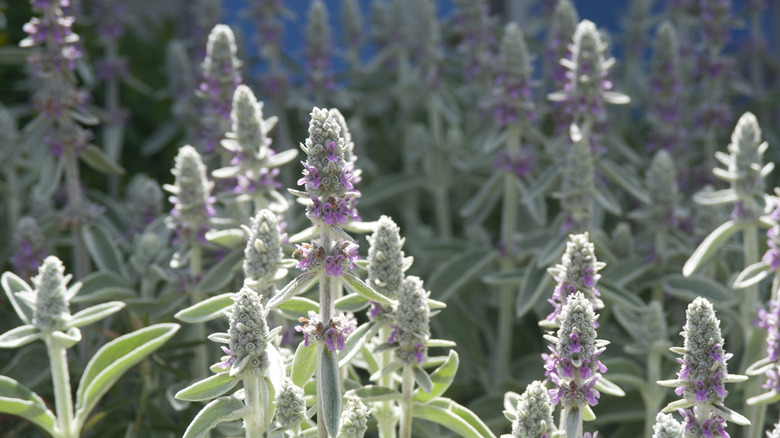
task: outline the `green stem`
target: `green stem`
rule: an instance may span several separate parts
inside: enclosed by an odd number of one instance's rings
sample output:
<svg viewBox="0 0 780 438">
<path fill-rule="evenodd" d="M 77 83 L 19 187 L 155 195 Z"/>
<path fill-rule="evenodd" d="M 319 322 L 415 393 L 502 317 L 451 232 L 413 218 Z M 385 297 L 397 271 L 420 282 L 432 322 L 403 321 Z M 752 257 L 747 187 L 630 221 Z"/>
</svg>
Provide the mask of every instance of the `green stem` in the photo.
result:
<svg viewBox="0 0 780 438">
<path fill-rule="evenodd" d="M 643 436 L 649 437 L 653 435 L 653 426 L 655 422 L 655 417 L 660 410 L 664 397 L 664 389 L 655 382 L 661 379 L 661 364 L 663 355 L 657 348 L 651 347 L 647 356 L 647 379 L 648 385 L 647 392 L 647 398 L 645 401 L 645 432 Z"/>
<path fill-rule="evenodd" d="M 401 416 L 400 421 L 400 429 L 399 438 L 412 438 L 412 401 L 414 386 L 414 376 L 412 367 L 407 365 L 403 368 L 402 389 Z"/>
<path fill-rule="evenodd" d="M 377 427 L 379 434 L 379 438 L 396 438 L 396 427 L 398 420 L 394 414 L 394 407 L 392 401 L 382 401 L 375 413 L 375 417 L 377 421 Z M 380 370 L 384 369 L 392 360 L 392 351 L 386 351 L 379 354 L 378 361 Z M 380 386 L 394 389 L 393 376 L 392 372 L 380 377 Z M 385 325 L 380 329 L 379 336 L 381 342 L 385 342 L 391 335 L 391 331 L 389 325 Z"/>
<path fill-rule="evenodd" d="M 433 165 L 433 181 L 435 209 L 437 221 L 437 225 L 441 237 L 447 239 L 452 236 L 452 225 L 448 195 L 449 193 L 449 171 L 446 161 L 447 157 L 444 150 L 443 137 L 441 123 L 441 116 L 437 108 L 431 95 L 428 100 L 426 107 L 431 131 L 432 143 Z"/>
<path fill-rule="evenodd" d="M 208 371 L 209 367 L 207 349 L 205 342 L 207 336 L 205 323 L 195 323 L 193 326 L 193 335 L 195 339 L 199 343 L 195 348 L 195 360 L 192 365 L 194 367 L 192 375 L 198 379 L 202 379 L 208 376 Z M 189 264 L 191 277 L 195 282 L 200 274 L 202 267 L 202 249 L 201 245 L 195 242 L 191 251 Z M 190 293 L 191 304 L 194 305 L 203 301 L 203 296 L 197 289 L 197 284 Z"/>
<path fill-rule="evenodd" d="M 265 431 L 262 426 L 266 423 L 266 404 L 269 399 L 268 389 L 266 385 L 261 381 L 261 377 L 251 375 L 243 378 L 243 382 L 245 394 L 245 404 L 252 410 L 244 417 L 245 425 L 245 434 L 246 438 L 261 438 L 265 435 Z"/>
<path fill-rule="evenodd" d="M 654 244 L 655 248 L 655 252 L 657 260 L 658 278 L 662 278 L 665 272 L 666 263 L 667 231 L 665 227 L 657 230 L 655 234 Z M 659 280 L 653 288 L 653 300 L 663 303 L 663 285 Z M 655 385 L 655 381 L 652 381 L 653 385 Z"/>
<path fill-rule="evenodd" d="M 755 330 L 751 323 L 755 315 L 758 304 L 758 285 L 753 285 L 744 289 L 740 307 L 741 318 L 745 332 L 745 353 L 751 344 L 749 342 L 752 337 Z M 760 261 L 758 245 L 758 227 L 755 223 L 744 226 L 743 233 L 743 240 L 744 266 L 749 266 Z M 747 354 L 743 354 L 743 365 L 754 362 L 755 357 L 747 357 Z M 744 366 L 740 369 L 746 369 Z"/>
<path fill-rule="evenodd" d="M 66 349 L 58 344 L 50 334 L 44 337 L 51 366 L 52 381 L 54 386 L 57 426 L 61 433 L 60 438 L 74 438 L 79 435 L 74 429 L 74 414 Z"/>
<path fill-rule="evenodd" d="M 114 129 L 121 129 L 121 122 L 117 119 L 120 109 L 119 81 L 117 77 L 113 76 L 106 82 L 106 111 L 109 116 L 104 132 Z M 110 65 L 117 61 L 118 55 L 117 41 L 112 39 L 107 43 L 106 50 L 106 57 Z M 121 161 L 122 142 L 120 138 L 117 149 L 113 150 L 109 149 L 107 143 L 105 143 L 104 149 L 117 164 Z M 118 191 L 119 183 L 119 179 L 117 175 L 111 175 L 109 178 L 109 194 L 116 199 L 119 195 Z M 107 141 L 107 137 L 103 140 Z"/>
<path fill-rule="evenodd" d="M 496 346 L 496 377 L 494 381 L 495 387 L 499 388 L 501 384 L 508 376 L 510 368 L 514 312 L 515 289 L 510 286 L 503 286 L 501 292 L 498 325 L 498 340 Z M 503 205 L 501 223 L 501 241 L 504 247 L 505 255 L 499 260 L 501 272 L 508 272 L 514 268 L 514 258 L 515 254 L 514 237 L 517 225 L 518 209 L 518 198 L 516 176 L 510 172 L 504 172 Z M 520 150 L 521 134 L 519 124 L 512 124 L 507 131 L 507 151 L 510 162 L 515 159 Z"/>
<path fill-rule="evenodd" d="M 80 177 L 77 156 L 72 148 L 64 148 L 62 159 L 64 160 L 68 204 L 66 214 L 70 215 L 74 243 L 75 261 L 75 270 L 77 279 L 82 279 L 90 272 L 90 263 L 85 244 L 81 234 L 81 230 L 86 213 L 86 207 L 84 204 L 82 190 L 80 184 Z"/>
</svg>

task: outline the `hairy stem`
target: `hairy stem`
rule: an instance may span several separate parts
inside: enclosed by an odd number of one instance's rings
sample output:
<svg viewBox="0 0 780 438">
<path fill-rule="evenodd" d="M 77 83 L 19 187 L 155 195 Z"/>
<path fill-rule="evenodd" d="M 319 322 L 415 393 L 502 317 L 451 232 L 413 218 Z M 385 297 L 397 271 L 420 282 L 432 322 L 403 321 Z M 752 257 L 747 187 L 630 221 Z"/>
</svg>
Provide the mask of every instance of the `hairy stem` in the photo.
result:
<svg viewBox="0 0 780 438">
<path fill-rule="evenodd" d="M 57 425 L 61 432 L 61 438 L 76 438 L 78 434 L 74 427 L 74 414 L 66 349 L 58 344 L 50 334 L 45 336 L 45 341 L 51 366 L 52 381 L 54 387 Z"/>
<path fill-rule="evenodd" d="M 243 383 L 245 394 L 245 402 L 246 406 L 250 407 L 250 412 L 244 418 L 245 434 L 246 438 L 261 438 L 265 436 L 265 432 L 262 427 L 266 422 L 266 410 L 265 406 L 269 398 L 268 389 L 259 376 L 252 375 L 243 378 Z"/>
<path fill-rule="evenodd" d="M 394 407 L 392 401 L 384 401 L 379 404 L 379 408 L 375 411 L 375 417 L 377 421 L 377 426 L 380 438 L 396 438 L 396 427 L 398 420 L 394 414 Z M 380 370 L 384 369 L 392 360 L 392 351 L 386 351 L 379 354 L 378 361 Z M 381 377 L 380 382 L 380 386 L 394 389 L 393 374 L 389 373 Z M 384 325 L 380 330 L 379 335 L 381 342 L 385 342 L 391 335 L 391 331 L 389 325 Z"/>
<path fill-rule="evenodd" d="M 432 183 L 434 199 L 434 204 L 438 230 L 441 237 L 447 239 L 452 236 L 452 225 L 449 201 L 449 181 L 448 170 L 446 162 L 447 156 L 444 152 L 443 137 L 441 125 L 441 115 L 436 107 L 435 102 L 431 95 L 427 102 L 427 107 L 428 121 L 431 127 L 433 163 L 432 175 L 433 179 Z"/>
<path fill-rule="evenodd" d="M 62 159 L 64 159 L 66 184 L 68 203 L 66 214 L 70 216 L 68 219 L 70 223 L 74 242 L 75 271 L 77 279 L 82 279 L 90 272 L 90 262 L 84 241 L 81 234 L 81 230 L 86 213 L 86 206 L 83 199 L 83 195 L 80 183 L 80 177 L 78 163 L 78 158 L 75 152 L 72 148 L 64 148 Z"/>
<path fill-rule="evenodd" d="M 401 417 L 400 420 L 400 438 L 412 438 L 412 401 L 414 386 L 414 376 L 412 367 L 407 365 L 403 367 L 402 388 Z"/>
<path fill-rule="evenodd" d="M 193 376 L 198 379 L 202 379 L 208 376 L 208 371 L 209 367 L 207 349 L 205 342 L 207 336 L 205 323 L 195 323 L 193 326 L 193 335 L 195 339 L 199 343 L 195 348 L 195 360 L 193 363 Z M 190 273 L 192 280 L 195 284 L 190 294 L 191 302 L 194 305 L 202 301 L 204 297 L 197 289 L 197 279 L 200 274 L 202 267 L 202 249 L 201 244 L 194 242 L 190 257 Z"/>
</svg>

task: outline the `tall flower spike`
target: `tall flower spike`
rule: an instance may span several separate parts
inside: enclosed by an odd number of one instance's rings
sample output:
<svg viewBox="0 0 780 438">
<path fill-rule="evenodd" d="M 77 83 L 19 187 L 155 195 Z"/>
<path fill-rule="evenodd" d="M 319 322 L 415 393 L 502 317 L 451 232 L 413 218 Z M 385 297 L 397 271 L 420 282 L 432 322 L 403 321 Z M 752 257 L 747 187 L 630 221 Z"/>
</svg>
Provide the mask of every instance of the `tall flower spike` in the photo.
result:
<svg viewBox="0 0 780 438">
<path fill-rule="evenodd" d="M 411 53 L 411 59 L 420 64 L 426 77 L 427 85 L 434 86 L 438 78 L 438 69 L 443 57 L 441 46 L 441 31 L 437 16 L 436 3 L 431 0 L 402 0 L 406 15 L 403 24 L 406 35 L 406 40 L 409 45 L 408 49 Z"/>
<path fill-rule="evenodd" d="M 128 218 L 128 222 L 139 229 L 141 229 L 153 221 L 162 214 L 163 198 L 163 193 L 161 188 L 157 181 L 144 174 L 137 174 L 131 180 L 127 187 L 125 197 L 125 203 L 127 207 Z"/>
<path fill-rule="evenodd" d="M 547 437 L 556 431 L 555 423 L 553 419 L 553 410 L 551 401 L 548 394 L 548 390 L 541 381 L 534 381 L 526 387 L 525 393 L 521 394 L 517 406 L 517 417 L 512 423 L 512 436 L 519 438 L 536 438 Z"/>
<path fill-rule="evenodd" d="M 360 51 L 363 45 L 363 25 L 364 21 L 360 9 L 359 3 L 355 0 L 342 0 L 341 4 L 342 20 L 342 24 L 344 31 L 345 46 L 349 51 L 350 56 L 354 58 L 349 61 L 355 62 L 360 55 Z"/>
<path fill-rule="evenodd" d="M 458 52 L 464 57 L 466 66 L 466 79 L 473 79 L 485 74 L 490 60 L 490 48 L 494 41 L 493 32 L 493 23 L 489 15 L 489 3 L 485 0 L 454 0 L 457 7 L 455 21 L 456 31 L 460 39 L 457 48 Z"/>
<path fill-rule="evenodd" d="M 231 127 L 231 110 L 235 89 L 242 81 L 240 70 L 241 64 L 237 57 L 237 48 L 234 35 L 230 27 L 219 23 L 211 31 L 208 38 L 207 52 L 202 65 L 203 75 L 203 81 L 199 87 L 199 94 L 204 101 L 204 153 L 212 153 Z"/>
<path fill-rule="evenodd" d="M 595 166 L 593 152 L 587 141 L 578 141 L 571 146 L 571 151 L 565 163 L 560 192 L 553 195 L 560 200 L 561 208 L 564 215 L 563 231 L 584 231 L 590 227 L 593 205 L 593 200 L 596 193 L 594 174 L 595 174 Z"/>
<path fill-rule="evenodd" d="M 547 321 L 554 321 L 562 308 L 575 292 L 580 292 L 591 304 L 593 310 L 602 309 L 604 305 L 600 298 L 600 293 L 596 287 L 597 282 L 601 275 L 597 273 L 607 265 L 597 260 L 593 243 L 589 241 L 589 236 L 587 232 L 582 234 L 570 235 L 560 264 L 548 269 L 548 273 L 552 275 L 557 283 L 551 299 L 547 301 L 554 306 L 554 311 L 547 316 Z"/>
<path fill-rule="evenodd" d="M 352 176 L 350 181 L 353 185 L 358 183 L 363 179 L 361 178 L 362 170 L 356 167 L 357 157 L 354 150 L 355 146 L 352 135 L 347 125 L 345 118 L 339 110 L 335 108 L 331 108 L 329 111 L 329 115 L 338 123 L 341 129 L 340 135 L 344 140 L 344 160 L 347 164 L 352 166 L 350 172 Z M 355 189 L 356 194 L 360 192 Z"/>
<path fill-rule="evenodd" d="M 68 290 L 68 283 L 73 275 L 64 275 L 65 268 L 60 260 L 54 256 L 48 256 L 39 268 L 38 275 L 31 279 L 34 286 L 34 303 L 35 303 L 32 323 L 43 332 L 62 331 L 65 327 L 65 323 L 71 319 L 71 315 L 69 307 L 69 298 L 75 294 L 72 289 Z"/>
<path fill-rule="evenodd" d="M 688 403 L 688 406 L 694 405 L 693 410 L 680 410 L 685 419 L 685 429 L 687 434 L 702 433 L 706 436 L 729 437 L 724 429 L 726 420 L 742 424 L 750 424 L 747 419 L 723 406 L 727 392 L 723 384 L 747 380 L 746 376 L 728 374 L 726 362 L 732 355 L 725 352 L 719 323 L 711 302 L 699 296 L 688 307 L 686 313 L 686 323 L 681 334 L 684 338 L 684 347 L 671 349 L 684 357 L 676 359 L 682 365 L 677 379 L 657 382 L 663 386 L 675 387 L 675 393 Z"/>
<path fill-rule="evenodd" d="M 279 268 L 283 256 L 282 247 L 283 236 L 280 229 L 277 215 L 269 209 L 259 210 L 255 217 L 251 219 L 251 227 L 242 226 L 248 237 L 245 249 L 245 259 L 243 263 L 243 268 L 245 279 L 250 286 L 264 288 L 275 276 Z M 255 289 L 259 292 L 263 290 Z"/>
<path fill-rule="evenodd" d="M 574 34 L 571 47 L 572 59 L 560 59 L 561 64 L 568 69 L 566 73 L 567 81 L 562 90 L 549 94 L 548 99 L 557 102 L 565 102 L 565 110 L 571 118 L 571 122 L 580 125 L 585 121 L 590 120 L 595 123 L 603 124 L 606 120 L 605 103 L 620 104 L 627 104 L 630 100 L 628 96 L 612 91 L 612 83 L 608 78 L 608 73 L 614 62 L 614 58 L 605 58 L 608 47 L 594 23 L 588 20 L 584 20 L 578 24 Z"/>
<path fill-rule="evenodd" d="M 170 215 L 166 221 L 169 227 L 175 230 L 180 243 L 185 245 L 194 241 L 203 239 L 210 219 L 216 214 L 213 205 L 216 199 L 210 195 L 214 184 L 207 179 L 205 166 L 199 153 L 191 146 L 187 145 L 180 148 L 175 160 L 175 166 L 172 172 L 176 178 L 173 185 L 163 185 L 164 189 L 173 195 L 168 199 L 174 205 Z"/>
<path fill-rule="evenodd" d="M 597 318 L 588 299 L 581 292 L 577 292 L 568 299 L 557 318 L 560 326 L 556 337 L 549 334 L 544 337 L 554 345 L 548 346 L 552 354 L 544 354 L 546 374 L 556 387 L 549 392 L 553 404 L 561 403 L 566 410 L 582 408 L 586 405 L 596 406 L 601 393 L 593 386 L 607 368 L 597 359 L 609 342 L 596 339 L 595 325 Z"/>
<path fill-rule="evenodd" d="M 767 330 L 767 355 L 765 359 L 761 361 L 764 365 L 754 372 L 749 369 L 755 366 L 749 368 L 747 373 L 751 375 L 757 374 L 763 372 L 767 378 L 766 382 L 762 387 L 768 391 L 775 391 L 780 393 L 780 302 L 775 300 L 768 303 L 768 309 L 759 309 L 759 317 L 758 326 Z"/>
<path fill-rule="evenodd" d="M 290 429 L 296 427 L 306 419 L 306 406 L 303 389 L 294 384 L 288 377 L 285 377 L 282 385 L 282 389 L 277 397 L 276 402 L 275 418 L 279 425 L 283 429 Z"/>
<path fill-rule="evenodd" d="M 682 126 L 682 88 L 679 44 L 676 31 L 672 24 L 664 21 L 658 29 L 654 44 L 654 52 L 651 67 L 650 87 L 648 91 L 648 99 L 650 106 L 648 113 L 648 121 L 652 127 L 648 146 L 650 150 L 664 149 L 671 152 L 676 151 L 683 147 L 684 133 Z"/>
<path fill-rule="evenodd" d="M 235 179 L 234 193 L 238 195 L 237 201 L 256 199 L 255 208 L 271 208 L 277 211 L 285 211 L 288 205 L 273 192 L 282 186 L 275 178 L 279 175 L 279 167 L 293 160 L 298 153 L 294 149 L 277 154 L 270 147 L 272 141 L 268 134 L 278 121 L 276 116 L 267 119 L 263 118 L 263 102 L 257 100 L 250 88 L 244 85 L 239 85 L 234 92 L 231 116 L 232 130 L 220 144 L 233 155 L 230 166 L 215 170 L 213 174 L 215 178 L 231 180 Z"/>
<path fill-rule="evenodd" d="M 430 293 L 425 290 L 421 279 L 411 275 L 405 279 L 402 285 L 397 308 L 395 312 L 395 330 L 389 342 L 397 343 L 399 347 L 395 351 L 398 358 L 406 364 L 414 366 L 424 362 L 427 357 L 427 348 L 425 344 L 430 336 L 430 310 L 427 303 L 427 299 Z"/>
<path fill-rule="evenodd" d="M 367 421 L 370 412 L 363 402 L 357 397 L 352 397 L 347 400 L 347 405 L 341 414 L 338 438 L 363 438 L 368 428 Z"/>
<path fill-rule="evenodd" d="M 683 435 L 683 427 L 671 414 L 658 413 L 656 417 L 656 421 L 653 427 L 653 434 L 652 438 L 681 438 Z"/>
<path fill-rule="evenodd" d="M 645 186 L 649 195 L 649 202 L 641 208 L 630 213 L 631 218 L 643 220 L 653 228 L 667 228 L 680 226 L 683 216 L 678 206 L 681 197 L 677 180 L 677 172 L 674 161 L 670 153 L 664 149 L 659 149 L 655 154 L 645 175 Z"/>
<path fill-rule="evenodd" d="M 227 334 L 229 338 L 229 348 L 222 347 L 223 351 L 230 357 L 219 367 L 229 368 L 229 375 L 234 376 L 241 374 L 252 374 L 264 376 L 269 364 L 269 358 L 266 350 L 271 336 L 266 321 L 267 312 L 260 302 L 261 298 L 252 288 L 245 286 L 233 296 L 234 302 L 229 313 L 229 329 Z"/>
<path fill-rule="evenodd" d="M 37 222 L 34 218 L 25 216 L 21 218 L 16 226 L 13 237 L 14 246 L 14 251 L 10 259 L 11 264 L 15 272 L 21 277 L 25 279 L 29 278 L 36 272 L 46 256 L 47 252 L 46 240 Z"/>
<path fill-rule="evenodd" d="M 563 89 L 567 79 L 567 69 L 559 62 L 563 59 L 571 59 L 571 52 L 569 46 L 579 21 L 579 17 L 576 9 L 570 0 L 559 0 L 555 7 L 547 40 L 546 59 L 547 68 L 552 77 L 553 89 Z"/>
<path fill-rule="evenodd" d="M 533 70 L 532 65 L 533 60 L 529 54 L 522 31 L 516 23 L 509 23 L 505 27 L 497 63 L 498 69 L 493 89 L 492 97 L 493 115 L 498 125 L 503 127 L 524 120 L 532 121 L 536 119 L 532 91 L 531 92 Z"/>
<path fill-rule="evenodd" d="M 726 166 L 726 169 L 716 168 L 712 170 L 715 176 L 731 183 L 731 187 L 719 193 L 735 198 L 733 214 L 733 218 L 746 221 L 754 221 L 758 219 L 765 208 L 764 195 L 765 184 L 764 179 L 774 169 L 774 163 L 763 164 L 763 156 L 769 145 L 761 140 L 761 130 L 755 116 L 748 112 L 741 116 L 731 136 L 731 141 L 728 147 L 729 155 L 719 151 L 715 153 L 716 159 Z"/>
<path fill-rule="evenodd" d="M 311 90 L 318 92 L 331 91 L 334 87 L 333 74 L 331 70 L 332 54 L 331 28 L 329 22 L 328 12 L 323 0 L 314 0 L 308 10 L 305 38 L 306 47 L 305 52 L 308 66 L 307 73 L 307 82 Z"/>
<path fill-rule="evenodd" d="M 373 233 L 369 239 L 370 246 L 368 256 L 368 284 L 378 292 L 391 299 L 398 299 L 403 282 L 406 262 L 403 247 L 405 239 L 400 237 L 400 229 L 390 217 L 381 216 Z"/>
</svg>

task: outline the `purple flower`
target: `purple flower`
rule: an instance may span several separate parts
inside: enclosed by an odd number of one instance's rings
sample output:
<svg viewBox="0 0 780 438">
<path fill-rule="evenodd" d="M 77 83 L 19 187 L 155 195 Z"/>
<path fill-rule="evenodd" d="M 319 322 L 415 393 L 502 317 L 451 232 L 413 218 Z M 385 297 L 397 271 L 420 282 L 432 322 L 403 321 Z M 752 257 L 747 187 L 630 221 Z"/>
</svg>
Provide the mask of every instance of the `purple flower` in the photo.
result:
<svg viewBox="0 0 780 438">
<path fill-rule="evenodd" d="M 531 77 L 533 72 L 523 35 L 516 23 L 511 23 L 506 26 L 497 63 L 497 71 L 490 103 L 492 108 L 494 117 L 498 125 L 502 127 L 518 122 L 523 118 L 531 121 L 535 120 L 533 95 L 531 91 Z"/>
<path fill-rule="evenodd" d="M 758 311 L 759 320 L 758 321 L 758 326 L 767 330 L 767 358 L 772 362 L 777 362 L 780 357 L 780 303 L 777 301 L 771 301 L 767 303 L 768 310 L 762 309 Z"/>
<path fill-rule="evenodd" d="M 19 221 L 14 232 L 13 240 L 14 242 L 14 251 L 11 256 L 10 261 L 15 272 L 24 279 L 28 279 L 38 272 L 38 268 L 46 257 L 48 251 L 45 238 L 36 220 L 30 217 L 22 217 Z"/>
<path fill-rule="evenodd" d="M 322 323 L 318 314 L 313 311 L 308 311 L 308 318 L 303 317 L 299 318 L 299 322 L 305 324 L 302 326 L 296 326 L 295 330 L 304 334 L 304 345 L 308 347 L 313 339 L 324 342 L 325 346 L 331 351 L 346 350 L 346 337 L 355 330 L 356 324 L 354 317 L 350 314 L 333 318 L 327 326 Z"/>
</svg>

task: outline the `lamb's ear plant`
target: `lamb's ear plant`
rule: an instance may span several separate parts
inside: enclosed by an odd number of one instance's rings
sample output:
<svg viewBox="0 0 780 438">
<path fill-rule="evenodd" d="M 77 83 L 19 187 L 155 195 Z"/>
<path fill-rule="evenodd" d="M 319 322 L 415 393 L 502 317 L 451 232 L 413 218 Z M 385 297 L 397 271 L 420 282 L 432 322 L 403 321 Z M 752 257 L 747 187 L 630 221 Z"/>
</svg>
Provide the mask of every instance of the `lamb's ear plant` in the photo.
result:
<svg viewBox="0 0 780 438">
<path fill-rule="evenodd" d="M 179 325 L 169 323 L 153 325 L 119 337 L 102 346 L 87 363 L 80 380 L 74 402 L 68 363 L 67 351 L 81 340 L 81 328 L 110 316 L 126 306 L 121 302 L 108 302 L 86 308 L 74 314 L 70 313 L 70 301 L 80 291 L 81 283 L 68 284 L 73 276 L 64 274 L 65 269 L 60 260 L 51 255 L 42 262 L 37 276 L 32 278 L 32 286 L 11 272 L 4 272 L 1 281 L 7 297 L 23 325 L 0 335 L 0 348 L 19 348 L 37 340 L 45 342 L 51 369 L 55 400 L 55 412 L 49 409 L 41 397 L 16 380 L 0 375 L 0 412 L 22 416 L 55 438 L 75 438 L 79 436 L 101 399 L 121 377 L 125 372 L 166 343 L 179 329 Z"/>
<path fill-rule="evenodd" d="M 543 382 L 538 380 L 530 383 L 526 388 L 525 392 L 519 395 L 513 392 L 507 392 L 504 397 L 504 414 L 507 419 L 512 422 L 512 430 L 511 435 L 507 434 L 502 435 L 501 438 L 536 438 L 560 436 L 553 418 L 553 406 L 546 387 Z"/>
<path fill-rule="evenodd" d="M 233 298 L 233 304 L 229 313 L 229 328 L 227 333 L 215 333 L 209 336 L 211 340 L 229 345 L 221 348 L 228 357 L 215 367 L 219 372 L 195 383 L 177 393 L 176 398 L 189 401 L 211 401 L 194 417 L 183 437 L 200 437 L 221 423 L 242 419 L 246 437 L 265 437 L 271 426 L 274 415 L 277 394 L 283 394 L 285 373 L 284 362 L 275 345 L 274 339 L 283 327 L 278 327 L 269 331 L 266 319 L 268 312 L 261 304 L 261 296 L 246 284 Z M 224 395 L 236 387 L 240 382 L 243 387 L 243 394 Z"/>
<path fill-rule="evenodd" d="M 685 437 L 713 435 L 724 438 L 730 436 L 725 431 L 727 421 L 743 426 L 751 425 L 749 419 L 723 405 L 728 392 L 723 385 L 727 383 L 744 382 L 748 377 L 728 373 L 726 361 L 732 356 L 725 352 L 719 321 L 716 316 L 712 304 L 706 299 L 699 297 L 688 306 L 686 313 L 686 323 L 683 329 L 684 347 L 671 347 L 670 351 L 683 356 L 677 361 L 682 365 L 677 379 L 659 381 L 660 386 L 675 387 L 675 392 L 681 399 L 670 403 L 663 409 L 664 413 L 679 411 L 684 418 Z"/>
</svg>

